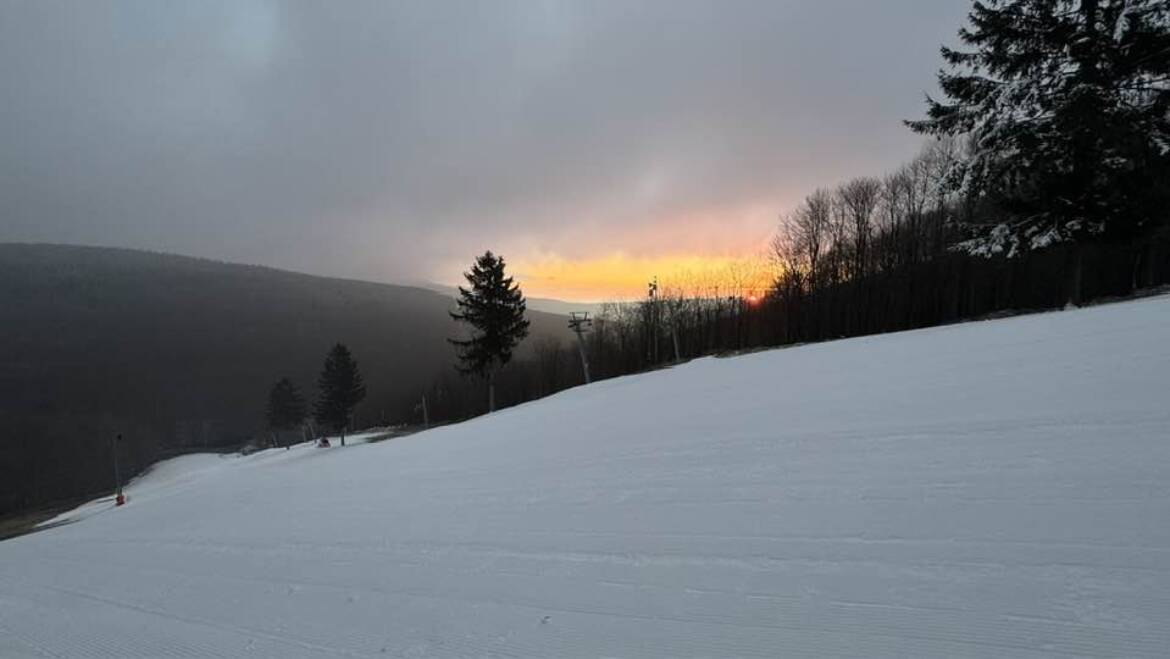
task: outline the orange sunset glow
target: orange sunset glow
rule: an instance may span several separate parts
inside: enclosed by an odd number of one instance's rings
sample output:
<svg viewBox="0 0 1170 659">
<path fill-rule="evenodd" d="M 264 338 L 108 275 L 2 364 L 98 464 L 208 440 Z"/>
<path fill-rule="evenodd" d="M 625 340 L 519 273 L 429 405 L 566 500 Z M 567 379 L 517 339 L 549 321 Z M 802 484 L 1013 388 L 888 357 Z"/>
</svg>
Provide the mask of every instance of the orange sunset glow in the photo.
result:
<svg viewBox="0 0 1170 659">
<path fill-rule="evenodd" d="M 515 259 L 511 264 L 526 295 L 576 301 L 632 300 L 645 296 L 648 282 L 657 277 L 662 292 L 676 291 L 689 295 L 742 295 L 746 297 L 763 295 L 773 279 L 774 271 L 766 259 L 761 256 L 668 255 L 647 257 L 616 253 L 598 258 L 573 260 L 552 256 L 529 260 Z"/>
</svg>

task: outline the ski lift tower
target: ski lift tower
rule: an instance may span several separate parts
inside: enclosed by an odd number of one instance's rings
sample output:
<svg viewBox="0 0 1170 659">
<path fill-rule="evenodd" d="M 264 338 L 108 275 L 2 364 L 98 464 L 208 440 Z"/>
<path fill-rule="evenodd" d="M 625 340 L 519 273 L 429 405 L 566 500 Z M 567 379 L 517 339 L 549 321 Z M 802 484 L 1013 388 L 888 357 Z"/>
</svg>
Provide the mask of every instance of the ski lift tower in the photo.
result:
<svg viewBox="0 0 1170 659">
<path fill-rule="evenodd" d="M 591 320 L 588 312 L 570 312 L 569 328 L 576 334 L 578 347 L 583 369 L 585 383 L 589 384 L 591 380 L 588 361 L 585 349 L 583 334 L 589 330 L 592 324 Z"/>
</svg>

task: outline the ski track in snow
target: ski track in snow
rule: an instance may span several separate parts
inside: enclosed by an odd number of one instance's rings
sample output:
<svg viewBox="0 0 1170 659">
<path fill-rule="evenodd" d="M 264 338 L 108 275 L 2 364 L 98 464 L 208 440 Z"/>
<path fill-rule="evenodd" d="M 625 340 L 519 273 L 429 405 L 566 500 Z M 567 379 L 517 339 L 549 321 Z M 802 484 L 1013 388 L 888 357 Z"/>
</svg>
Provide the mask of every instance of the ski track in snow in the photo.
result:
<svg viewBox="0 0 1170 659">
<path fill-rule="evenodd" d="M 240 456 L 185 456 L 162 464 L 129 486 L 130 504 L 115 510 L 107 497 L 58 518 L 75 522 L 0 543 L 0 657 L 596 656 L 1019 656 L 1166 657 L 1170 643 L 1170 296 L 1105 306 L 811 345 L 726 359 L 703 359 L 673 369 L 601 382 L 476 420 L 375 444 L 317 450 L 307 445 Z"/>
</svg>

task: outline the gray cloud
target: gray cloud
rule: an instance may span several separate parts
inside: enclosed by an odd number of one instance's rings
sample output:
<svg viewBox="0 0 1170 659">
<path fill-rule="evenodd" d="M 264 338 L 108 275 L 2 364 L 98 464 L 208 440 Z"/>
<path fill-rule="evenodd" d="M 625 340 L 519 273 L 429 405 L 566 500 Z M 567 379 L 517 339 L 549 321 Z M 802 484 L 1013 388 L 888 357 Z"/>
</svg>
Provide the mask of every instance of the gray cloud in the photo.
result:
<svg viewBox="0 0 1170 659">
<path fill-rule="evenodd" d="M 590 257 L 620 249 L 641 254 L 711 245 L 702 220 L 762 234 L 774 213 L 814 186 L 884 169 L 908 157 L 919 141 L 898 123 L 921 113 L 923 92 L 932 89 L 939 42 L 951 42 L 968 0 L 708 2 L 312 2 L 250 0 L 186 3 L 28 0 L 0 4 L 0 240 L 58 241 L 141 247 L 378 280 L 448 278 L 473 254 L 488 246 L 504 251 Z"/>
</svg>

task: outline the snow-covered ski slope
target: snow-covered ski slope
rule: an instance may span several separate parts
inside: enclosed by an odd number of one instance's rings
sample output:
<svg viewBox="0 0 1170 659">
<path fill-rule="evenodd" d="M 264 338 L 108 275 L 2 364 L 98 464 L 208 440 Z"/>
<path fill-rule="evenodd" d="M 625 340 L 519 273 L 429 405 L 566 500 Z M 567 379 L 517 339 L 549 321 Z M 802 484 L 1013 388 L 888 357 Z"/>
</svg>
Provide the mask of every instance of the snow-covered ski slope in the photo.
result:
<svg viewBox="0 0 1170 659">
<path fill-rule="evenodd" d="M 0 543 L 0 656 L 654 656 L 1093 656 L 1152 657 L 1170 654 L 1170 297 L 698 361 L 675 369 L 607 381 L 462 424 L 376 444 L 327 449 L 276 450 L 241 458 L 193 458 L 190 472 L 175 464 L 131 488 L 129 505 L 89 515 L 78 522 Z"/>
</svg>

